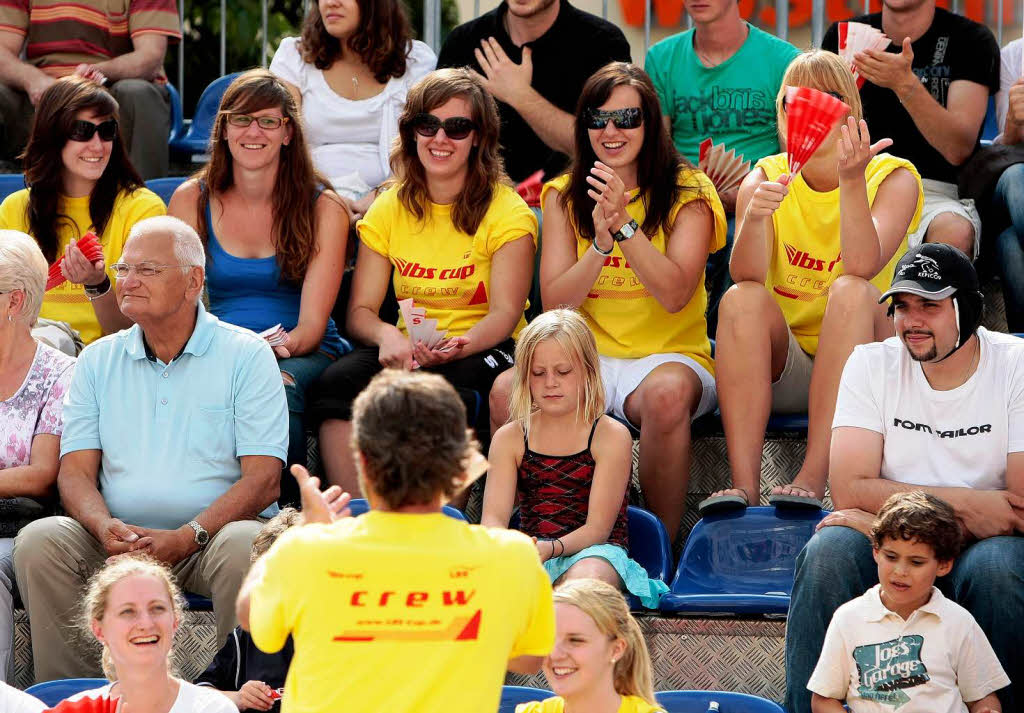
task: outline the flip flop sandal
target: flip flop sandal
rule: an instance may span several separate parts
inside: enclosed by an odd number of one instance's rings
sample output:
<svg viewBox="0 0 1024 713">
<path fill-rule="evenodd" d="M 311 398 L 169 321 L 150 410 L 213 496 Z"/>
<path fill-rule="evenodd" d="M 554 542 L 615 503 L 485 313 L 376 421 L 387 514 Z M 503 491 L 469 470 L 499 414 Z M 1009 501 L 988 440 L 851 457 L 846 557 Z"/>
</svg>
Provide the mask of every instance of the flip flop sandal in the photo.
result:
<svg viewBox="0 0 1024 713">
<path fill-rule="evenodd" d="M 716 513 L 734 510 L 745 509 L 748 505 L 748 499 L 744 496 L 726 494 L 707 498 L 699 503 L 698 507 L 698 511 L 701 517 Z"/>
<path fill-rule="evenodd" d="M 822 501 L 815 497 L 811 496 L 807 496 L 780 494 L 773 494 L 768 499 L 769 504 L 778 508 L 811 509 L 822 509 L 823 505 Z"/>
</svg>

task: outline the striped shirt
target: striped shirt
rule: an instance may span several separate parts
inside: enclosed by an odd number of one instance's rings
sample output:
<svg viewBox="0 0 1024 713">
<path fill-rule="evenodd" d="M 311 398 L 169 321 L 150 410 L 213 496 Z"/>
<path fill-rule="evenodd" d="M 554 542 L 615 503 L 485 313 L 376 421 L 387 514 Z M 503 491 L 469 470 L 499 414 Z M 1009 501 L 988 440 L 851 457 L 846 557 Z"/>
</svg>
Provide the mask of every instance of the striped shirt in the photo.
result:
<svg viewBox="0 0 1024 713">
<path fill-rule="evenodd" d="M 55 77 L 71 74 L 79 64 L 101 62 L 134 51 L 133 39 L 144 34 L 163 34 L 173 41 L 180 41 L 181 35 L 176 0 L 0 0 L 0 31 L 15 33 L 26 38 L 25 56 L 28 62 Z"/>
</svg>

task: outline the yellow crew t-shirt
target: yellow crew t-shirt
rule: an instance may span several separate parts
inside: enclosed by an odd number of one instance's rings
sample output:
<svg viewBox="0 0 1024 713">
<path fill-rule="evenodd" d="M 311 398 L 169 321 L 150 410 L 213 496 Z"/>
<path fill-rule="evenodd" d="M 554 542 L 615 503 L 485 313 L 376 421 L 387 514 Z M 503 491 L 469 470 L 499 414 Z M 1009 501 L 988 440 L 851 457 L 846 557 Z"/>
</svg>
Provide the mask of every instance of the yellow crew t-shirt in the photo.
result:
<svg viewBox="0 0 1024 713">
<path fill-rule="evenodd" d="M 502 184 L 496 184 L 490 205 L 473 236 L 456 229 L 451 219 L 451 205 L 428 203 L 424 220 L 418 219 L 402 205 L 395 187 L 380 194 L 357 226 L 360 239 L 365 246 L 388 259 L 393 266 L 393 286 L 398 300 L 413 298 L 415 306 L 425 308 L 427 319 L 437 319 L 437 330 L 452 336 L 462 336 L 488 314 L 490 302 L 492 258 L 505 244 L 528 235 L 535 243 L 538 230 L 536 216 L 514 189 Z M 526 325 L 522 316 L 514 331 L 513 337 Z M 399 315 L 398 328 L 407 334 L 403 319 Z"/>
<path fill-rule="evenodd" d="M 113 283 L 115 276 L 110 266 L 119 260 L 128 236 L 133 226 L 142 219 L 165 214 L 167 209 L 159 196 L 144 187 L 131 192 L 122 191 L 116 198 L 105 229 L 99 237 L 108 276 Z M 104 334 L 83 286 L 66 281 L 45 294 L 40 317 L 69 323 L 78 333 L 87 345 Z M 59 260 L 73 238 L 77 240 L 95 228 L 90 217 L 88 197 L 72 198 L 61 196 L 58 201 L 59 220 L 57 230 Z M 8 196 L 0 206 L 0 229 L 10 229 L 30 233 L 28 215 L 29 189 L 23 189 Z"/>
<path fill-rule="evenodd" d="M 679 313 L 668 312 L 644 286 L 623 255 L 620 245 L 616 243 L 598 277 L 580 308 L 594 334 L 600 355 L 618 358 L 639 358 L 661 353 L 682 353 L 691 357 L 713 374 L 714 370 L 706 324 L 707 294 L 702 273 L 691 299 Z M 726 246 L 727 223 L 724 209 L 713 185 L 704 173 L 695 169 L 683 169 L 678 176 L 679 185 L 686 186 L 670 213 L 670 222 L 674 222 L 681 208 L 693 200 L 704 200 L 712 210 L 714 217 L 714 228 L 709 251 L 714 252 Z M 567 189 L 570 176 L 562 175 L 545 184 L 542 190 L 541 205 L 545 205 L 547 193 L 552 189 L 561 193 Z M 636 200 L 627 205 L 628 214 L 642 226 L 646 215 L 646 201 Z M 669 236 L 660 228 L 655 234 L 647 237 L 660 253 L 665 254 Z M 577 254 L 580 259 L 593 243 L 577 235 Z M 637 191 L 628 194 L 632 199 Z"/>
<path fill-rule="evenodd" d="M 565 703 L 563 698 L 556 696 L 542 701 L 525 703 L 516 707 L 516 713 L 564 713 Z M 651 704 L 637 696 L 622 696 L 617 713 L 663 713 L 664 709 L 660 706 Z"/>
<path fill-rule="evenodd" d="M 814 191 L 798 173 L 789 185 L 789 193 L 772 216 L 775 238 L 768 274 L 765 284 L 780 307 L 787 323 L 801 347 L 807 354 L 815 355 L 830 285 L 844 272 L 840 250 L 840 231 L 839 188 L 824 192 Z M 897 168 L 905 168 L 912 172 L 918 184 L 918 202 L 907 233 L 917 230 L 923 205 L 923 197 L 920 175 L 911 162 L 882 152 L 871 160 L 865 170 L 868 201 L 872 206 L 880 184 Z M 905 237 L 888 263 L 870 282 L 883 292 L 889 288 L 897 262 L 907 250 L 907 241 Z M 789 173 L 787 155 L 783 153 L 763 158 L 755 165 L 764 171 L 768 181 L 776 181 L 781 174 Z"/>
<path fill-rule="evenodd" d="M 550 652 L 555 635 L 551 586 L 530 539 L 518 532 L 469 525 L 441 514 L 406 514 L 372 511 L 360 517 L 341 520 L 330 525 L 310 525 L 284 532 L 265 557 L 265 571 L 251 592 L 250 623 L 253 640 L 263 651 L 278 651 L 291 634 L 295 648 L 283 695 L 283 713 L 420 713 L 426 711 L 473 713 L 497 710 L 508 660 L 520 656 L 543 656 Z"/>
</svg>

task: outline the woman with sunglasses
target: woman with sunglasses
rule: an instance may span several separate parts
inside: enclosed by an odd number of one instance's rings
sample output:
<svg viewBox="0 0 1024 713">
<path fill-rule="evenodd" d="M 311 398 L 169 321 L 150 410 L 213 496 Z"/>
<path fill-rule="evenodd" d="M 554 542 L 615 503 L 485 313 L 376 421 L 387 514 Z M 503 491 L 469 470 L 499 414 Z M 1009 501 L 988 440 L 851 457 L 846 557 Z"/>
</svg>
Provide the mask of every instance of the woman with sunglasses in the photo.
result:
<svg viewBox="0 0 1024 713">
<path fill-rule="evenodd" d="M 97 83 L 84 77 L 69 76 L 56 82 L 42 94 L 35 113 L 31 134 L 23 156 L 27 188 L 9 195 L 0 206 L 0 229 L 18 230 L 34 236 L 49 264 L 63 257 L 62 272 L 67 281 L 46 293 L 40 317 L 68 323 L 87 344 L 101 337 L 132 325 L 120 312 L 111 286 L 113 275 L 108 266 L 118 260 L 132 226 L 141 219 L 166 213 L 162 200 L 146 188 L 130 162 L 118 129 L 119 108 L 115 99 Z M 91 263 L 75 243 L 91 230 L 98 235 L 104 258 Z"/>
<path fill-rule="evenodd" d="M 354 494 L 360 490 L 349 446 L 352 401 L 382 368 L 426 369 L 443 375 L 459 392 L 473 413 L 487 397 L 496 375 L 512 366 L 513 338 L 525 325 L 524 312 L 531 280 L 537 223 L 533 213 L 508 182 L 499 155 L 499 121 L 495 101 L 467 69 L 443 69 L 430 74 L 411 88 L 406 107 L 399 121 L 399 138 L 390 155 L 395 184 L 381 193 L 357 227 L 361 242 L 346 319 L 350 335 L 364 345 L 330 366 L 318 380 L 310 411 L 320 423 L 321 453 L 329 481 Z M 405 318 L 392 325 L 377 316 L 391 281 L 398 301 L 410 300 L 403 312 L 414 318 L 414 336 Z"/>
<path fill-rule="evenodd" d="M 787 122 L 786 88 L 808 87 L 834 95 L 849 106 L 849 111 L 795 176 L 791 174 L 786 153 L 762 158 L 740 186 L 737 203 L 737 231 L 729 269 L 735 284 L 721 301 L 716 350 L 718 390 L 733 486 L 708 500 L 704 508 L 758 505 L 761 496 L 760 477 L 765 429 L 770 413 L 809 414 L 806 458 L 791 485 L 773 489 L 773 503 L 817 506 L 825 493 L 833 415 L 842 370 L 855 345 L 892 337 L 893 327 L 878 299 L 891 281 L 896 263 L 907 249 L 906 235 L 916 229 L 923 201 L 920 176 L 911 163 L 882 152 L 893 142 L 886 138 L 872 144 L 855 81 L 846 63 L 831 52 L 813 51 L 798 56 L 787 69 L 777 100 L 779 132 L 785 137 Z"/>
<path fill-rule="evenodd" d="M 175 191 L 168 212 L 194 227 L 205 243 L 207 258 L 206 281 L 210 312 L 222 320 L 261 333 L 278 326 L 282 329 L 265 335 L 278 357 L 289 408 L 290 423 L 288 465 L 307 462 L 304 418 L 306 389 L 328 365 L 351 349 L 347 341 L 341 338 L 330 313 L 336 299 L 341 278 L 349 226 L 348 212 L 329 184 L 312 166 L 294 100 L 282 81 L 260 68 L 240 74 L 226 89 L 213 130 L 209 163 Z M 284 478 L 281 502 L 292 503 L 297 497 L 291 478 Z"/>
<path fill-rule="evenodd" d="M 579 309 L 594 333 L 600 358 L 607 411 L 640 429 L 640 482 L 647 503 L 674 537 L 682 517 L 689 470 L 691 419 L 715 408 L 713 366 L 705 318 L 704 267 L 709 253 L 725 245 L 726 221 L 723 208 L 711 182 L 677 153 L 663 124 L 658 97 L 648 76 L 635 65 L 618 62 L 606 65 L 588 80 L 578 103 L 575 124 L 576 153 L 569 172 L 546 184 L 541 193 L 545 232 L 540 275 L 544 306 L 568 305 Z M 498 398 L 508 390 L 504 378 L 493 394 L 492 413 L 505 414 Z"/>
<path fill-rule="evenodd" d="M 299 37 L 282 40 L 269 69 L 287 84 L 301 109 L 312 156 L 318 171 L 329 177 L 336 190 L 345 198 L 356 217 L 362 216 L 376 195 L 376 189 L 390 176 L 389 151 L 398 131 L 398 122 L 409 87 L 436 67 L 436 56 L 425 43 L 412 39 L 412 31 L 402 0 L 319 0 L 311 3 Z"/>
</svg>

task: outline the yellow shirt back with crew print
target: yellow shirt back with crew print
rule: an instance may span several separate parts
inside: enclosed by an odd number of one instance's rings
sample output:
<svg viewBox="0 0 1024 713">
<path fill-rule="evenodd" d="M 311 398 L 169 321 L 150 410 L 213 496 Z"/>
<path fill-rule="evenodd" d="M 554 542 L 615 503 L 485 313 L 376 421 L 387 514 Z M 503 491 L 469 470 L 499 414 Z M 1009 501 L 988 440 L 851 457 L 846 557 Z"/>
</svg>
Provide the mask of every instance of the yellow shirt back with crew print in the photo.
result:
<svg viewBox="0 0 1024 713">
<path fill-rule="evenodd" d="M 554 642 L 554 614 L 550 582 L 530 539 L 518 532 L 466 524 L 440 513 L 418 514 L 371 511 L 356 518 L 347 518 L 329 525 L 309 525 L 284 532 L 265 557 L 265 569 L 250 594 L 250 624 L 253 641 L 265 652 L 279 651 L 291 634 L 295 649 L 282 697 L 283 713 L 422 713 L 428 711 L 474 713 L 497 710 L 508 660 L 522 656 L 546 656 Z"/>
<path fill-rule="evenodd" d="M 426 318 L 438 320 L 437 329 L 451 336 L 462 336 L 489 312 L 491 284 L 491 265 L 494 254 L 507 243 L 528 235 L 536 247 L 537 223 L 535 215 L 513 188 L 497 183 L 489 207 L 474 235 L 468 235 L 456 229 L 451 219 L 451 205 L 428 203 L 425 217 L 422 221 L 402 206 L 395 187 L 380 194 L 356 226 L 362 244 L 388 259 L 393 266 L 393 286 L 398 300 L 413 298 L 415 306 L 426 308 Z M 521 317 L 513 336 L 525 326 L 525 318 Z M 397 327 L 407 334 L 401 315 Z"/>
<path fill-rule="evenodd" d="M 109 278 L 113 282 L 115 278 L 110 266 L 119 260 L 128 236 L 133 226 L 142 219 L 165 214 L 167 209 L 159 196 L 144 187 L 131 192 L 122 191 L 117 197 L 103 233 L 99 237 Z M 72 328 L 78 331 L 83 341 L 88 344 L 100 337 L 103 333 L 83 286 L 66 281 L 45 294 L 40 317 L 69 323 Z M 72 238 L 77 240 L 94 228 L 89 211 L 89 197 L 70 198 L 62 196 L 58 198 L 58 212 L 60 216 L 57 229 L 58 259 L 62 256 Z M 0 229 L 10 229 L 30 233 L 28 215 L 29 189 L 24 189 L 8 196 L 0 206 Z"/>
<path fill-rule="evenodd" d="M 789 193 L 772 216 L 775 238 L 766 285 L 781 309 L 788 325 L 803 350 L 810 355 L 816 354 L 820 330 L 830 286 L 844 272 L 840 249 L 840 235 L 839 188 L 824 192 L 813 191 L 799 173 L 789 185 Z M 923 205 L 921 178 L 913 164 L 906 160 L 881 152 L 871 160 L 865 170 L 869 205 L 873 203 L 879 187 L 887 176 L 898 168 L 905 168 L 912 172 L 918 185 L 918 202 L 907 233 L 917 230 Z M 888 289 L 897 263 L 907 249 L 906 236 L 888 263 L 870 282 L 883 292 Z M 763 158 L 755 165 L 763 170 L 771 182 L 789 171 L 787 156 L 783 153 Z"/>
<path fill-rule="evenodd" d="M 580 308 L 594 334 L 599 354 L 619 358 L 638 358 L 661 353 L 683 353 L 693 358 L 713 374 L 714 370 L 706 322 L 707 294 L 702 273 L 691 298 L 679 313 L 668 312 L 646 288 L 632 269 L 617 243 Z M 712 210 L 714 217 L 714 228 L 709 251 L 714 252 L 725 246 L 727 226 L 724 209 L 712 184 L 704 173 L 695 169 L 683 169 L 678 176 L 679 185 L 687 186 L 670 212 L 670 222 L 674 222 L 681 208 L 693 200 L 704 200 Z M 545 184 L 542 190 L 541 205 L 545 205 L 547 193 L 552 189 L 561 193 L 567 189 L 570 176 L 562 175 Z M 635 200 L 627 205 L 629 215 L 641 226 L 647 214 L 644 200 Z M 660 228 L 654 235 L 647 236 L 653 246 L 662 254 L 666 252 L 668 237 Z M 577 256 L 581 258 L 593 243 L 577 235 Z M 636 196 L 634 191 L 629 193 L 630 199 Z"/>
<path fill-rule="evenodd" d="M 565 707 L 565 700 L 556 696 L 542 701 L 525 703 L 516 707 L 516 713 L 564 713 Z M 637 696 L 622 696 L 617 713 L 663 713 L 664 709 L 660 706 L 651 704 Z"/>
</svg>

